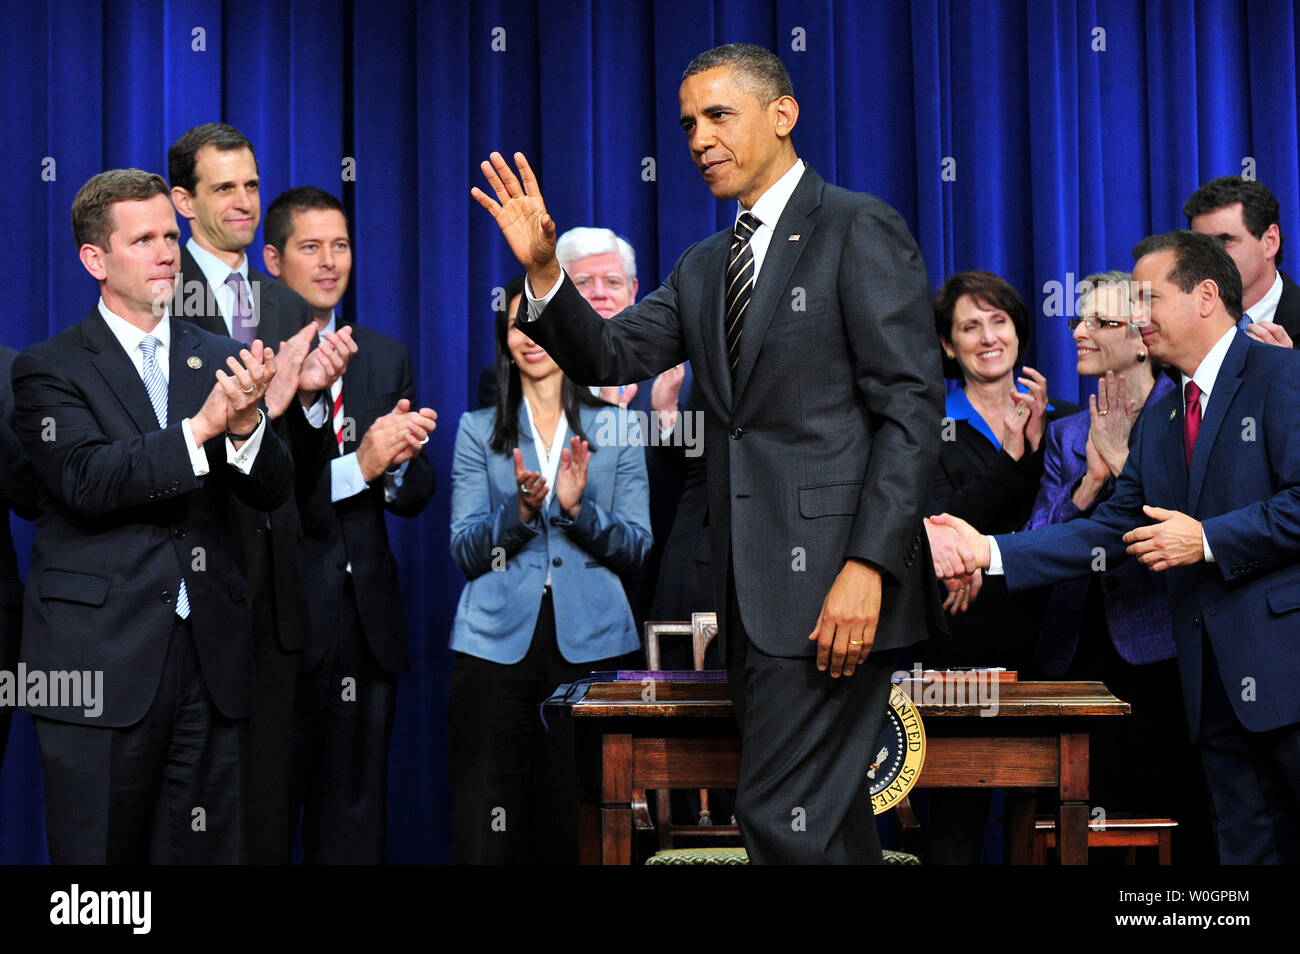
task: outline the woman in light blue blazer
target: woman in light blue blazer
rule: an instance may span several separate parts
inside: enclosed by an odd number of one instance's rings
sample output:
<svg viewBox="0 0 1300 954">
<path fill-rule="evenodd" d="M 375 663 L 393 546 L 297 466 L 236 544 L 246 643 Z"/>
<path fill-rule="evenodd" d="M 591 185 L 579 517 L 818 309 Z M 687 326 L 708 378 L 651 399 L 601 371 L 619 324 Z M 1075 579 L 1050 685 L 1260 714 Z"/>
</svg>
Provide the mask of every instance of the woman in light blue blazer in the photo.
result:
<svg viewBox="0 0 1300 954">
<path fill-rule="evenodd" d="M 459 422 L 452 473 L 451 554 L 468 579 L 457 609 L 450 642 L 455 654 L 448 706 L 452 800 L 452 863 L 577 862 L 577 797 L 571 735 L 553 723 L 549 733 L 541 727 L 539 705 L 557 686 L 597 670 L 627 668 L 641 644 L 618 574 L 642 565 L 652 545 L 642 436 L 634 417 L 601 401 L 566 378 L 548 354 L 512 324 L 524 290 L 521 277 L 506 289 L 507 308 L 497 313 L 497 367 L 500 386 L 497 407 L 464 413 Z"/>
</svg>

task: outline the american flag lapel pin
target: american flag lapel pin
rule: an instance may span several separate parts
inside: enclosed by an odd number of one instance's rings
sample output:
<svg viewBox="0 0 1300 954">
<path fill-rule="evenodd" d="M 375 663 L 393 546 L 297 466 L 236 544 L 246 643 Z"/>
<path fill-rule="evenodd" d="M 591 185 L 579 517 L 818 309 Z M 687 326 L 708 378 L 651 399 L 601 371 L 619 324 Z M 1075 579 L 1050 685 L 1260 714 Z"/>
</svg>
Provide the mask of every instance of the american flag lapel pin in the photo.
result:
<svg viewBox="0 0 1300 954">
<path fill-rule="evenodd" d="M 788 236 L 787 242 L 795 242 L 799 241 L 801 237 L 799 233 L 795 233 Z"/>
</svg>

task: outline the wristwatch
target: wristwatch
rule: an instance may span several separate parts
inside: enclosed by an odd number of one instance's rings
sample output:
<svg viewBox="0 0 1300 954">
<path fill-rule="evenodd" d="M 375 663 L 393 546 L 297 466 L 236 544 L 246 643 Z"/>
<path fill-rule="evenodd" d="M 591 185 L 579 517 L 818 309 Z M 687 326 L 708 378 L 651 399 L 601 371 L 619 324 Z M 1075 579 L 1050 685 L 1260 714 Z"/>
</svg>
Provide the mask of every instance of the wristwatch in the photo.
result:
<svg viewBox="0 0 1300 954">
<path fill-rule="evenodd" d="M 232 440 L 248 440 L 257 430 L 261 425 L 263 417 L 263 412 L 259 407 L 258 412 L 259 416 L 257 425 L 249 432 L 245 434 L 240 434 L 227 430 L 225 436 Z"/>
</svg>

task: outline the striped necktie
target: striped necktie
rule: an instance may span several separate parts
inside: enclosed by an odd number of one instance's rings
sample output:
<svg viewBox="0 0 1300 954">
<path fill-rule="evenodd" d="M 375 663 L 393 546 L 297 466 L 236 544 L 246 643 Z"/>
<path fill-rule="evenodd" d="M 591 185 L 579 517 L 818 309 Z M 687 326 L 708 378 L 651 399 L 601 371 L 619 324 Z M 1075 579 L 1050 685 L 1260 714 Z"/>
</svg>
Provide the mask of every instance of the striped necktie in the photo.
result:
<svg viewBox="0 0 1300 954">
<path fill-rule="evenodd" d="M 166 429 L 168 422 L 168 384 L 161 371 L 156 358 L 156 350 L 160 342 L 154 335 L 146 335 L 141 341 L 140 346 L 143 358 L 142 365 L 142 377 L 151 403 L 160 427 Z M 184 579 L 182 578 L 179 585 L 175 610 L 177 615 L 184 619 L 190 615 L 191 608 Z"/>
<path fill-rule="evenodd" d="M 734 227 L 726 278 L 726 317 L 725 326 L 730 370 L 734 379 L 739 358 L 742 326 L 745 312 L 750 300 L 755 279 L 755 264 L 750 242 L 754 233 L 762 223 L 751 213 L 745 212 L 738 219 Z"/>
<path fill-rule="evenodd" d="M 345 420 L 342 395 L 342 377 L 340 376 L 331 386 L 330 390 L 332 399 L 332 426 L 335 434 L 340 456 L 344 451 L 344 426 Z"/>
</svg>

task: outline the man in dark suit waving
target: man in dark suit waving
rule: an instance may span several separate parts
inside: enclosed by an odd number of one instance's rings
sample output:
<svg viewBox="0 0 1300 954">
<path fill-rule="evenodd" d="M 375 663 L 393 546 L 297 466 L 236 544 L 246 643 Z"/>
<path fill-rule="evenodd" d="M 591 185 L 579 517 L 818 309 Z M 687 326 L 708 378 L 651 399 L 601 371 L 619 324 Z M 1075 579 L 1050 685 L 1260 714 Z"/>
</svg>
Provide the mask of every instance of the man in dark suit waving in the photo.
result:
<svg viewBox="0 0 1300 954">
<path fill-rule="evenodd" d="M 1300 863 L 1300 602 L 1300 357 L 1291 349 L 1262 346 L 1234 326 L 1243 315 L 1241 274 L 1219 240 L 1190 230 L 1149 237 L 1135 248 L 1133 319 L 1150 354 L 1178 371 L 1178 387 L 1142 412 L 1113 495 L 1089 517 L 1018 534 L 984 537 L 947 515 L 935 521 L 959 526 L 979 566 L 1006 576 L 1008 589 L 1020 590 L 1111 568 L 1129 554 L 1166 577 L 1190 737 L 1199 747 L 1213 806 L 1221 861 L 1226 864 Z"/>
<path fill-rule="evenodd" d="M 259 403 L 275 372 L 274 356 L 255 339 L 247 349 L 169 317 L 178 254 L 176 221 L 162 177 L 130 168 L 105 172 L 87 181 L 73 202 L 73 223 L 83 265 L 99 283 L 101 300 L 85 320 L 18 356 L 13 369 L 16 427 L 40 484 L 41 504 L 25 606 L 22 659 L 29 671 L 102 673 L 103 696 L 91 710 L 59 698 L 31 706 L 43 762 L 50 857 L 57 863 L 234 862 L 242 858 L 240 749 L 250 705 L 250 623 L 245 580 L 236 565 L 228 508 L 230 494 L 261 510 L 279 506 L 292 492 L 292 465 L 286 449 L 268 427 Z"/>
<path fill-rule="evenodd" d="M 798 159 L 790 137 L 800 112 L 784 67 L 770 51 L 739 43 L 702 53 L 687 68 L 680 90 L 681 121 L 692 157 L 715 198 L 739 200 L 737 224 L 691 247 L 659 289 L 615 318 L 602 320 L 586 303 L 554 259 L 555 228 L 526 159 L 517 153 L 518 179 L 498 153 L 482 166 L 498 201 L 475 189 L 528 272 L 530 334 L 579 382 L 604 385 L 647 378 L 689 357 L 706 411 L 705 443 L 715 595 L 743 748 L 736 813 L 752 862 L 880 862 L 866 774 L 883 715 L 898 648 L 923 639 L 939 607 L 920 515 L 938 450 L 942 387 L 937 349 L 922 345 L 933 338 L 925 265 L 898 214 L 876 198 L 831 187 Z"/>
</svg>

